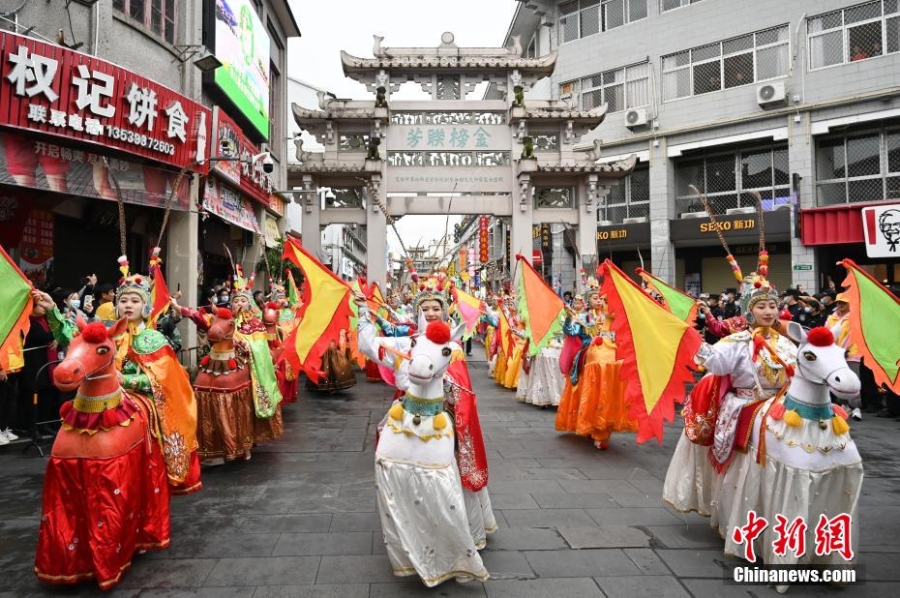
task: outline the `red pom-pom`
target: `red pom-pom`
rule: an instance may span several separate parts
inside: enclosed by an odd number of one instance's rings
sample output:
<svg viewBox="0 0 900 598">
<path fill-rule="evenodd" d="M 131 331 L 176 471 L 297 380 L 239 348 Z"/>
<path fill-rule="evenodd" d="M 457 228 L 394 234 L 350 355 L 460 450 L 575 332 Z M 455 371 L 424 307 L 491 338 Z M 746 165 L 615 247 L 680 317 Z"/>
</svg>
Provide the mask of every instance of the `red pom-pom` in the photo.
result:
<svg viewBox="0 0 900 598">
<path fill-rule="evenodd" d="M 426 290 L 425 289 L 425 285 L 424 284 L 420 284 L 419 286 L 419 290 L 422 291 Z"/>
<path fill-rule="evenodd" d="M 237 364 L 236 360 L 232 358 L 228 360 L 228 366 L 230 370 L 236 370 L 237 368 Z"/>
<path fill-rule="evenodd" d="M 137 284 L 142 284 L 142 278 L 138 276 L 139 277 L 135 277 L 134 282 Z"/>
<path fill-rule="evenodd" d="M 116 409 L 107 409 L 101 413 L 101 428 L 108 430 L 113 428 L 117 426 L 119 422 L 119 419 L 115 410 Z"/>
<path fill-rule="evenodd" d="M 233 314 L 231 310 L 227 308 L 219 308 L 216 312 L 216 317 L 220 319 L 233 319 Z"/>
<path fill-rule="evenodd" d="M 832 404 L 832 407 L 834 414 L 839 416 L 845 420 L 849 420 L 849 414 L 840 406 L 836 404 Z"/>
<path fill-rule="evenodd" d="M 82 331 L 81 334 L 85 341 L 92 343 L 102 343 L 108 339 L 108 335 L 105 327 L 102 323 L 96 322 L 87 325 Z"/>
<path fill-rule="evenodd" d="M 209 355 L 207 355 L 202 358 L 200 362 L 201 366 L 205 366 L 204 367 L 208 365 L 211 359 Z"/>
<path fill-rule="evenodd" d="M 758 289 L 762 287 L 762 283 L 759 281 L 755 281 L 754 283 L 754 287 Z"/>
<path fill-rule="evenodd" d="M 443 287 L 440 283 L 436 288 L 437 292 L 443 292 Z"/>
<path fill-rule="evenodd" d="M 438 321 L 429 323 L 426 329 L 425 335 L 427 339 L 436 344 L 443 345 L 447 344 L 450 340 L 451 336 L 451 332 L 449 326 L 443 322 Z"/>
<path fill-rule="evenodd" d="M 274 302 L 270 302 L 266 303 L 266 308 L 276 310 L 280 307 L 278 303 Z"/>
<path fill-rule="evenodd" d="M 73 407 L 73 401 L 66 401 L 61 407 L 59 413 L 61 418 L 64 419 L 72 411 Z"/>
<path fill-rule="evenodd" d="M 825 347 L 830 346 L 835 342 L 834 336 L 830 329 L 822 326 L 811 329 L 808 335 L 807 342 L 815 346 Z"/>
</svg>

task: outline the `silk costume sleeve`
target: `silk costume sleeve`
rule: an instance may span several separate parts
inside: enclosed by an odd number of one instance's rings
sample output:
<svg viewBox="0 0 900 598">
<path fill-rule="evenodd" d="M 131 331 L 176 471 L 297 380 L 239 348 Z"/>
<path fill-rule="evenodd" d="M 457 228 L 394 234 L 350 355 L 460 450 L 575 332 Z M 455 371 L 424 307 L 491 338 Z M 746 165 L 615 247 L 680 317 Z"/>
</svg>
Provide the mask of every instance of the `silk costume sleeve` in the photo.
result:
<svg viewBox="0 0 900 598">
<path fill-rule="evenodd" d="M 708 372 L 718 376 L 722 376 L 732 374 L 739 355 L 739 352 L 745 350 L 744 344 L 738 340 L 726 339 L 714 345 L 703 344 L 695 357 L 695 362 L 704 367 Z"/>
<path fill-rule="evenodd" d="M 130 361 L 125 363 L 122 373 L 123 377 L 123 388 L 139 392 L 145 394 L 152 394 L 152 387 L 149 376 L 136 364 Z"/>
<path fill-rule="evenodd" d="M 388 337 L 404 337 L 410 335 L 410 326 L 403 324 L 394 324 L 379 316 L 377 316 L 377 321 L 384 335 Z"/>
<path fill-rule="evenodd" d="M 409 351 L 411 343 L 409 337 L 389 338 L 377 336 L 374 325 L 369 318 L 367 306 L 359 306 L 358 341 L 359 348 L 367 357 L 380 364 L 395 370 L 399 369 L 395 362 L 395 356 L 389 352 L 382 350 L 386 348 L 405 353 Z"/>
<path fill-rule="evenodd" d="M 55 341 L 62 347 L 66 347 L 77 332 L 77 327 L 60 313 L 55 306 L 52 310 L 47 312 L 46 318 Z"/>
<path fill-rule="evenodd" d="M 206 332 L 209 328 L 209 324 L 202 313 L 198 310 L 185 307 L 181 307 L 179 311 L 182 317 L 187 317 L 201 330 Z"/>
</svg>

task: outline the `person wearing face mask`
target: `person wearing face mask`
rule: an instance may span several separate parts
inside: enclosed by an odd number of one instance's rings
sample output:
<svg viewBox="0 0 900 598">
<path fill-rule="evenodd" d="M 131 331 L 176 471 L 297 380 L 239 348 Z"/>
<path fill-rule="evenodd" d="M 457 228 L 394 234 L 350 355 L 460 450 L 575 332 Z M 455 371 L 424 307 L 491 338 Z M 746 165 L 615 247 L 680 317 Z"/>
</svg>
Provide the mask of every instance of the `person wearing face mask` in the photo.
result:
<svg viewBox="0 0 900 598">
<path fill-rule="evenodd" d="M 59 293 L 63 298 L 61 308 L 61 313 L 66 320 L 74 326 L 78 318 L 88 321 L 89 317 L 81 308 L 82 306 L 80 297 L 77 291 L 63 290 Z"/>
<path fill-rule="evenodd" d="M 116 290 L 115 299 L 118 318 L 127 323 L 120 335 L 115 338 L 116 350 L 115 362 L 119 383 L 124 391 L 141 400 L 153 410 L 158 421 L 154 441 L 159 443 L 165 456 L 168 479 L 174 494 L 187 494 L 201 489 L 199 460 L 197 456 L 197 406 L 189 377 L 165 337 L 156 329 L 152 301 L 152 282 L 149 276 L 130 273 L 127 257 L 123 256 L 118 259 L 123 279 Z M 65 346 L 79 329 L 49 304 L 51 297 L 39 293 L 39 303 L 46 310 L 50 329 L 58 343 Z M 76 411 L 72 410 L 63 419 L 63 426 L 78 426 Z M 159 248 L 155 248 L 151 254 L 151 264 L 158 263 Z"/>
<path fill-rule="evenodd" d="M 411 443 L 410 451 L 423 452 L 419 462 L 435 455 L 430 445 L 440 443 L 424 431 L 429 418 L 412 416 L 424 407 L 416 398 L 405 394 L 393 404 L 381 425 L 376 450 L 379 507 L 388 555 L 397 575 L 417 574 L 430 588 L 452 577 L 462 581 L 487 579 L 488 574 L 478 553 L 486 544 L 486 535 L 497 529 L 488 491 L 488 463 L 477 412 L 477 399 L 471 385 L 463 348 L 453 340 L 461 337 L 463 328 L 460 324 L 450 335 L 451 362 L 443 376 L 444 402 L 434 420 L 440 419 L 455 439 L 455 461 L 451 473 L 446 466 L 418 468 L 416 462 L 399 462 L 379 454 L 382 439 L 390 434 L 392 441 Z M 396 356 L 409 354 L 417 339 L 432 326 L 448 321 L 450 283 L 444 271 L 420 281 L 413 305 L 418 317 L 417 329 L 413 336 L 379 337 L 369 315 L 366 297 L 357 291 L 353 299 L 359 307 L 358 335 L 360 348 L 367 356 L 393 372 L 397 389 L 406 390 L 409 378 L 409 361 Z M 448 503 L 445 496 L 457 495 L 460 482 L 462 486 L 463 508 Z M 427 533 L 435 519 L 446 522 L 437 533 Z M 409 498 L 415 491 L 415 505 Z"/>
<path fill-rule="evenodd" d="M 621 376 L 622 361 L 616 358 L 615 334 L 612 330 L 612 315 L 607 310 L 605 298 L 601 294 L 599 285 L 595 279 L 589 279 L 584 295 L 589 308 L 580 314 L 568 310 L 563 328 L 564 333 L 573 340 L 577 340 L 581 345 L 570 364 L 560 363 L 567 378 L 555 421 L 556 430 L 590 437 L 597 449 L 604 450 L 608 448 L 608 442 L 613 432 L 637 432 L 638 421 L 630 415 L 625 399 L 626 382 Z"/>
</svg>

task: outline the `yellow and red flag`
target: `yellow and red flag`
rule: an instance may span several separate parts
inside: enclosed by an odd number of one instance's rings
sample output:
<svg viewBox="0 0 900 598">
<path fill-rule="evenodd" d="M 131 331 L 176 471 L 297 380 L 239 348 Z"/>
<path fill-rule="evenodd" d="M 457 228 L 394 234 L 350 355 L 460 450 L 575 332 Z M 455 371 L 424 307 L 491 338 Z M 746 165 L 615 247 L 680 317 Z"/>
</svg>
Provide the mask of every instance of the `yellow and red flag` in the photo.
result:
<svg viewBox="0 0 900 598">
<path fill-rule="evenodd" d="M 32 284 L 0 245 L 0 306 L 4 306 L 0 310 L 0 370 L 7 372 L 23 365 L 23 341 L 30 328 L 30 316 L 32 312 L 33 302 L 31 295 Z"/>
<path fill-rule="evenodd" d="M 169 290 L 163 275 L 160 263 L 151 264 L 150 275 L 153 281 L 151 289 L 151 313 L 147 327 L 155 328 L 160 317 L 168 310 L 171 300 Z"/>
<path fill-rule="evenodd" d="M 637 268 L 636 272 L 645 282 L 649 288 L 657 292 L 663 299 L 663 306 L 675 316 L 693 326 L 697 317 L 698 307 L 697 300 L 675 287 L 665 282 L 642 268 Z"/>
<path fill-rule="evenodd" d="M 318 383 L 324 375 L 322 368 L 322 358 L 331 341 L 339 343 L 341 329 L 349 330 L 351 312 L 350 287 L 314 257 L 305 251 L 297 240 L 288 237 L 284 245 L 283 259 L 289 260 L 301 270 L 306 280 L 301 297 L 303 304 L 298 311 L 300 323 L 287 339 L 282 357 L 297 371 L 302 369 L 313 382 Z"/>
<path fill-rule="evenodd" d="M 612 328 L 616 335 L 617 357 L 623 360 L 621 375 L 627 382 L 626 398 L 630 403 L 630 413 L 639 423 L 637 442 L 641 443 L 655 437 L 661 444 L 663 435 L 663 420 L 674 421 L 674 403 L 683 401 L 685 394 L 684 384 L 694 381 L 691 371 L 694 367 L 693 359 L 702 342 L 698 332 L 689 324 L 662 307 L 610 261 L 606 260 L 598 269 L 603 278 L 602 288 L 607 297 L 610 313 L 615 315 L 612 321 Z"/>
<path fill-rule="evenodd" d="M 525 322 L 525 332 L 529 342 L 529 354 L 533 356 L 538 354 L 553 338 L 561 332 L 565 304 L 558 294 L 552 290 L 538 273 L 522 255 L 515 255 L 522 267 L 518 281 L 518 309 L 521 320 Z"/>
<path fill-rule="evenodd" d="M 512 348 L 514 344 L 512 340 L 512 329 L 503 309 L 499 309 L 497 334 L 499 335 L 499 343 L 504 356 L 507 360 L 511 358 L 512 354 Z"/>
<path fill-rule="evenodd" d="M 844 259 L 841 263 L 847 270 L 848 274 L 843 283 L 850 307 L 850 336 L 865 361 L 865 365 L 873 372 L 876 384 L 880 387 L 883 383 L 895 393 L 900 393 L 900 307 L 900 301 L 887 289 L 850 259 Z"/>
<path fill-rule="evenodd" d="M 462 290 L 458 287 L 454 286 L 452 293 L 454 294 L 456 308 L 464 324 L 464 328 L 463 339 L 466 340 L 472 336 L 476 329 L 480 320 L 481 315 L 484 311 L 483 302 L 476 297 Z"/>
</svg>

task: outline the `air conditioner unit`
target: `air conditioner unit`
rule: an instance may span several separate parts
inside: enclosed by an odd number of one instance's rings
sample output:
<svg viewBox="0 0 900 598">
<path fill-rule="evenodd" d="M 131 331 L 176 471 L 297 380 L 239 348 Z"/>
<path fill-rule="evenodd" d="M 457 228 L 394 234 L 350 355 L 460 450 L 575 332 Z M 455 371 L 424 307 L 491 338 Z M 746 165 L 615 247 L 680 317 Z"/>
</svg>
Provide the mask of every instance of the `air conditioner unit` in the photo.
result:
<svg viewBox="0 0 900 598">
<path fill-rule="evenodd" d="M 726 209 L 726 215 L 743 214 L 754 213 L 758 210 L 754 207 L 742 207 L 738 208 Z"/>
<path fill-rule="evenodd" d="M 680 219 L 704 218 L 708 216 L 706 212 L 685 212 L 679 215 Z"/>
<path fill-rule="evenodd" d="M 761 85 L 756 88 L 757 101 L 760 106 L 766 108 L 785 105 L 787 104 L 787 94 L 786 83 L 783 81 L 775 81 Z"/>
<path fill-rule="evenodd" d="M 635 109 L 630 109 L 625 112 L 625 126 L 630 129 L 648 125 L 648 114 L 646 108 L 637 108 Z"/>
<path fill-rule="evenodd" d="M 612 226 L 614 222 L 607 220 L 602 220 L 597 222 L 598 226 Z"/>
<path fill-rule="evenodd" d="M 648 222 L 648 217 L 633 217 L 631 218 L 626 218 L 622 220 L 623 224 L 633 224 L 644 223 Z"/>
</svg>

